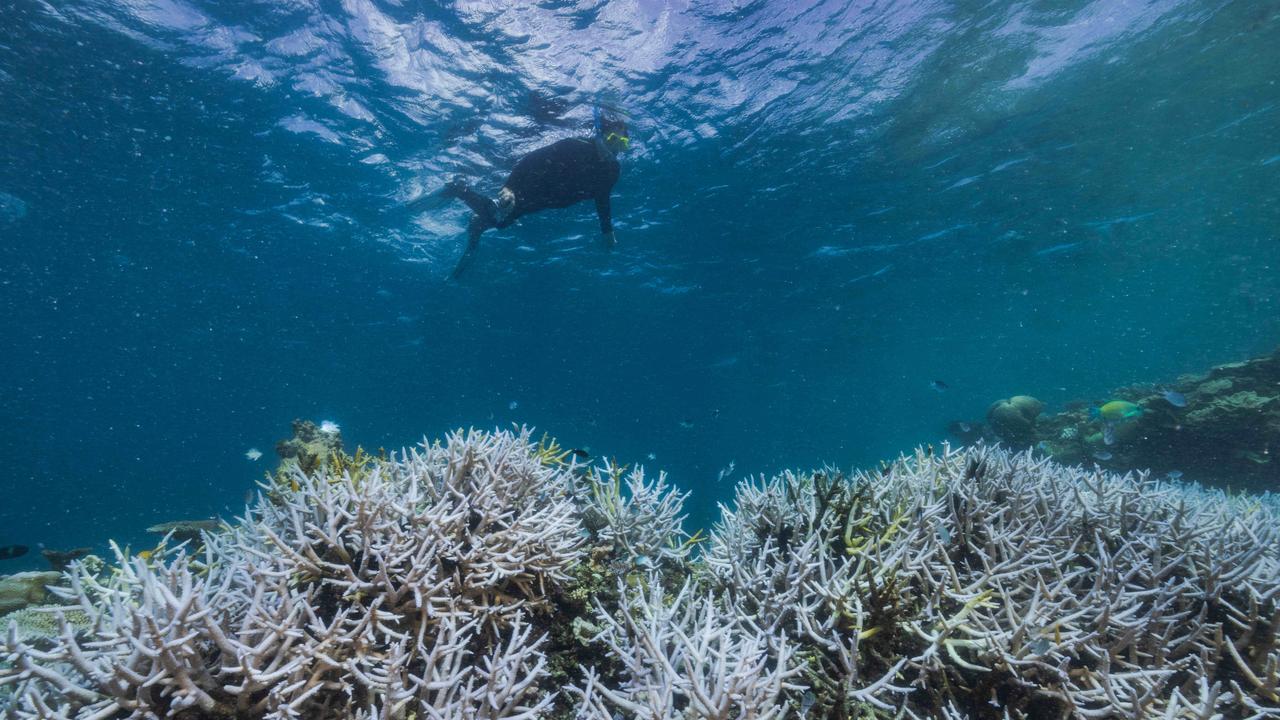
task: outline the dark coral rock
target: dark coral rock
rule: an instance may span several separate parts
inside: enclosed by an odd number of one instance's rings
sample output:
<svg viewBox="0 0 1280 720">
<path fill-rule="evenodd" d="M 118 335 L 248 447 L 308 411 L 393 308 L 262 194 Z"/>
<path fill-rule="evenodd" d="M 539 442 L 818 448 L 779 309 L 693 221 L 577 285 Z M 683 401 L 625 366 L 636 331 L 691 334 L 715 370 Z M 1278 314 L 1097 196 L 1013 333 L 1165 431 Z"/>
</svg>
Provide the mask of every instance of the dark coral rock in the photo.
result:
<svg viewBox="0 0 1280 720">
<path fill-rule="evenodd" d="M 92 549 L 88 547 L 83 547 L 65 551 L 61 551 L 52 549 L 43 549 L 41 553 L 45 559 L 49 562 L 51 569 L 55 571 L 61 571 L 66 570 L 72 561 L 85 557 L 91 553 Z"/>
<path fill-rule="evenodd" d="M 1090 417 L 1089 408 L 1101 405 L 1104 401 L 1070 403 L 1063 412 L 1043 418 L 1035 425 L 1035 436 L 1024 444 L 1037 444 L 1057 460 L 1069 464 L 1096 463 L 1113 470 L 1151 470 L 1159 474 L 1176 471 L 1209 483 L 1256 490 L 1280 490 L 1280 403 L 1280 350 L 1267 356 L 1218 366 L 1201 375 L 1184 375 L 1170 385 L 1134 385 L 1116 389 L 1105 399 L 1126 399 L 1142 407 L 1141 417 L 1111 425 L 1113 444 L 1105 444 L 1103 422 Z M 1166 390 L 1176 391 L 1186 397 L 1186 407 L 1177 407 L 1165 398 Z"/>
<path fill-rule="evenodd" d="M 1011 445 L 1026 446 L 1036 443 L 1036 421 L 1043 409 L 1043 403 L 1034 397 L 1022 395 L 997 401 L 989 407 L 986 415 L 987 423 L 1000 438 Z"/>
</svg>

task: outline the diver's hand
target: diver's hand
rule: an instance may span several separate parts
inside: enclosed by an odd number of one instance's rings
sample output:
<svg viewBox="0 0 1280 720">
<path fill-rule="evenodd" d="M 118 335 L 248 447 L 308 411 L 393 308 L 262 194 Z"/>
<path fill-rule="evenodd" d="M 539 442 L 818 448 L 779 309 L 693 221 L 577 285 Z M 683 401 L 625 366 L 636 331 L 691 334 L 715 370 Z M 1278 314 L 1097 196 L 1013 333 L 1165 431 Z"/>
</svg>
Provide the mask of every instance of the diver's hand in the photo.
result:
<svg viewBox="0 0 1280 720">
<path fill-rule="evenodd" d="M 603 234 L 603 241 L 606 250 L 612 250 L 616 244 L 616 237 L 614 231 L 610 231 Z"/>
</svg>

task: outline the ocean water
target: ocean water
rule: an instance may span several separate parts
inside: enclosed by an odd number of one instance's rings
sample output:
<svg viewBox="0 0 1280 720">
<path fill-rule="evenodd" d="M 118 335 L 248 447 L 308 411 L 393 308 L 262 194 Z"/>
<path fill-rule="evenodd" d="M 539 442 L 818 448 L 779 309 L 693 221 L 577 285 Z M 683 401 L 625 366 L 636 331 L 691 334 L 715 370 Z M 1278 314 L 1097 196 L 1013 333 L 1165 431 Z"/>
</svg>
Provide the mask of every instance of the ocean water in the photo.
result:
<svg viewBox="0 0 1280 720">
<path fill-rule="evenodd" d="M 980 417 L 992 399 L 1029 392 L 1054 407 L 1131 382 L 1156 382 L 1272 350 L 1280 341 L 1280 17 L 1275 3 L 1111 0 L 1052 2 L 485 2 L 122 0 L 6 0 L 0 7 L 0 451 L 4 460 L 0 544 L 58 547 L 147 541 L 143 528 L 165 520 L 237 513 L 295 416 L 340 423 L 349 446 L 398 448 L 458 427 L 536 426 L 570 446 L 663 471 L 691 492 L 691 525 L 705 525 L 743 474 L 823 465 L 865 466 L 944 436 L 951 419 Z M 485 237 L 475 262 L 459 281 L 445 280 L 461 252 L 467 215 L 461 203 L 413 202 L 458 172 L 492 193 L 520 155 L 556 139 L 588 133 L 593 103 L 618 107 L 631 118 L 632 141 L 613 200 L 619 247 L 604 252 L 591 205 L 540 214 Z M 34 552 L 5 571 L 42 565 Z"/>
</svg>

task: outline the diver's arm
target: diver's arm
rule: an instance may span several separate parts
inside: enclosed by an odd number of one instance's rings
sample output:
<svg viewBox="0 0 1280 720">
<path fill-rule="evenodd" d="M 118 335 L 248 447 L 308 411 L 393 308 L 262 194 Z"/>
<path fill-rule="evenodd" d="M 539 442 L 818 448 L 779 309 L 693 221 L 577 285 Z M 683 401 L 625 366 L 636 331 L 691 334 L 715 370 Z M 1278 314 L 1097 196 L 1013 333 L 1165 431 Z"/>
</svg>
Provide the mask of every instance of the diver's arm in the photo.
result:
<svg viewBox="0 0 1280 720">
<path fill-rule="evenodd" d="M 609 192 L 605 192 L 596 196 L 596 206 L 597 212 L 600 222 L 603 240 L 607 249 L 611 249 L 616 244 L 616 240 L 611 219 L 611 201 Z"/>
</svg>

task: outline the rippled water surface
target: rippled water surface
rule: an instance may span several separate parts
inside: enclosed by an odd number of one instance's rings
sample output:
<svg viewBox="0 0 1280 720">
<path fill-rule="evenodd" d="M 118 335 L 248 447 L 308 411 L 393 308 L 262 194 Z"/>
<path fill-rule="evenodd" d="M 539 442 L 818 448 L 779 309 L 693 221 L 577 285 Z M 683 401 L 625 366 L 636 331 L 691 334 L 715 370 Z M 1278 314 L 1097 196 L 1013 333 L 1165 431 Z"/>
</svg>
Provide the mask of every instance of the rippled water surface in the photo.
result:
<svg viewBox="0 0 1280 720">
<path fill-rule="evenodd" d="M 337 421 L 351 444 L 396 447 L 456 426 L 537 425 L 569 445 L 668 470 L 677 484 L 693 489 L 697 523 L 743 473 L 822 464 L 864 465 L 943 436 L 948 420 L 980 416 L 991 399 L 1027 392 L 1053 405 L 1271 350 L 1280 340 L 1280 12 L 1273 3 L 1098 0 L 1091 2 L 758 2 L 434 3 L 360 1 L 10 0 L 0 7 L 0 452 L 6 460 L 0 542 L 68 546 L 135 538 L 151 522 L 236 510 L 294 416 Z M 485 239 L 474 265 L 457 283 L 444 280 L 461 251 L 465 208 L 432 200 L 405 207 L 458 172 L 493 192 L 519 155 L 556 139 L 586 133 L 597 101 L 626 111 L 634 139 L 612 202 L 620 246 L 604 252 L 590 205 L 530 217 Z M 269 454 L 255 464 L 242 455 L 252 446 Z"/>
</svg>

